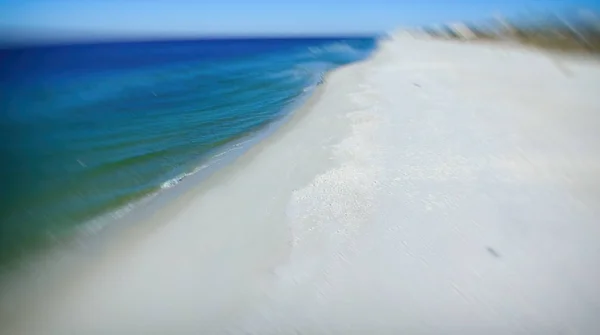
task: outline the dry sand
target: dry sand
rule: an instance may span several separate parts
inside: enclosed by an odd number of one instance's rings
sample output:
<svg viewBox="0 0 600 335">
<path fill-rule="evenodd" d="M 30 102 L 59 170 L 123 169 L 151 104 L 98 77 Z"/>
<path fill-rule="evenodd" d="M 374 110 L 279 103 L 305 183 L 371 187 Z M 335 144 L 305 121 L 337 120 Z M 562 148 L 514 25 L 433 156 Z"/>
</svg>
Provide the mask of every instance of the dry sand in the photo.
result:
<svg viewBox="0 0 600 335">
<path fill-rule="evenodd" d="M 600 334 L 600 73 L 600 64 L 591 60 L 565 58 L 517 48 L 401 38 L 384 42 L 371 59 L 332 72 L 318 95 L 275 134 L 204 183 L 165 208 L 148 224 L 154 228 L 142 234 L 117 237 L 97 260 L 70 276 L 69 284 L 52 288 L 52 298 L 36 293 L 9 314 L 5 308 L 0 333 L 7 334 L 261 334 Z"/>
</svg>

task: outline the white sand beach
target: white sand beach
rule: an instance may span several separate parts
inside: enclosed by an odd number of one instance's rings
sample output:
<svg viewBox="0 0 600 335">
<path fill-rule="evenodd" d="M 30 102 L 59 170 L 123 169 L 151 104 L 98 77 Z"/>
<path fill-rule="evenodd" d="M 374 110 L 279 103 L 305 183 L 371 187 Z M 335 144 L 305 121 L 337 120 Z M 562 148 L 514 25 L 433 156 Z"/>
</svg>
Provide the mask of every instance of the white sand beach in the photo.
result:
<svg viewBox="0 0 600 335">
<path fill-rule="evenodd" d="M 89 335 L 216 334 L 600 334 L 600 72 L 600 61 L 497 45 L 399 38 L 385 41 L 370 59 L 333 71 L 317 94 L 280 129 L 226 168 L 164 208 L 145 227 L 115 237 L 93 261 L 50 288 L 29 290 L 27 299 L 18 303 L 4 299 L 0 317 L 0 334 Z"/>
</svg>

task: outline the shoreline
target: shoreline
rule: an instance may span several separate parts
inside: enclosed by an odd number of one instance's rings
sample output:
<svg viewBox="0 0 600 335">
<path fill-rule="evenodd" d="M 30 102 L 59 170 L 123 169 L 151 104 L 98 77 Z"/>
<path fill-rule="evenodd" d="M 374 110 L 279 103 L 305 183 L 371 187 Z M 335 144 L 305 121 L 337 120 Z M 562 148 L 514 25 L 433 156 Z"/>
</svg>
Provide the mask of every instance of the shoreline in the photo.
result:
<svg viewBox="0 0 600 335">
<path fill-rule="evenodd" d="M 234 141 L 248 134 L 251 138 L 269 123 L 275 121 L 309 95 L 321 74 L 341 64 L 357 60 L 369 54 L 375 43 L 375 38 L 308 40 L 225 41 L 214 45 L 202 43 L 189 47 L 174 41 L 164 47 L 173 48 L 184 47 L 174 57 L 157 50 L 166 57 L 155 64 L 106 72 L 101 69 L 135 64 L 135 46 L 103 46 L 96 51 L 116 54 L 113 60 L 96 64 L 92 48 L 81 49 L 80 62 L 87 62 L 86 74 L 74 75 L 78 70 L 69 67 L 72 62 L 49 64 L 24 87 L 15 80 L 15 98 L 19 98 L 18 105 L 35 114 L 44 110 L 42 105 L 29 101 L 27 94 L 34 94 L 47 83 L 53 87 L 48 103 L 57 108 L 56 122 L 75 125 L 65 128 L 56 123 L 56 130 L 42 121 L 24 127 L 24 131 L 31 129 L 31 139 L 36 138 L 45 149 L 21 151 L 8 141 L 6 146 L 19 162 L 31 161 L 30 165 L 44 167 L 23 172 L 31 183 L 23 184 L 3 209 L 3 217 L 7 220 L 4 252 L 0 256 L 0 272 L 23 259 L 33 251 L 70 240 L 73 232 L 94 235 L 102 226 L 142 203 L 155 202 L 150 198 L 204 168 L 203 160 L 224 160 L 222 155 Z M 103 103 L 116 104 L 115 108 L 143 108 L 143 113 L 122 114 L 112 111 L 109 128 L 97 128 L 91 138 L 79 128 L 79 118 L 67 116 L 83 105 L 90 108 L 85 120 L 101 117 Z M 213 48 L 219 49 L 218 53 L 234 52 L 238 57 L 216 60 Z M 78 51 L 65 46 L 56 49 L 75 59 Z M 47 132 L 62 132 L 54 141 L 44 141 Z M 50 51 L 25 50 L 33 59 Z M 203 87 L 206 74 L 219 82 Z M 79 138 L 76 148 L 68 145 L 68 138 Z M 116 90 L 110 84 L 117 79 L 123 88 Z M 69 95 L 66 90 L 75 90 L 85 95 Z M 27 63 L 14 71 L 26 71 Z M 37 133 L 33 130 L 38 125 L 44 129 Z M 65 79 L 68 87 L 58 88 Z M 150 46 L 140 46 L 145 50 L 155 50 Z M 264 53 L 265 58 L 253 56 Z M 55 154 L 43 156 L 46 151 Z M 129 118 L 137 121 L 130 124 Z"/>
<path fill-rule="evenodd" d="M 518 50 L 410 39 L 382 41 L 369 59 L 328 72 L 325 84 L 282 126 L 235 161 L 212 175 L 200 188 L 192 188 L 142 225 L 111 239 L 107 251 L 70 278 L 63 291 L 54 290 L 22 304 L 15 314 L 0 316 L 6 334 L 40 334 L 257 333 L 347 333 L 356 329 L 369 329 L 376 332 L 438 334 L 452 330 L 471 335 L 490 328 L 500 333 L 551 332 L 595 333 L 600 327 L 595 314 L 600 303 L 597 240 L 600 236 L 599 153 L 600 134 L 596 91 L 600 84 L 600 65 L 576 60 L 564 61 L 568 74 L 543 55 Z"/>
<path fill-rule="evenodd" d="M 327 84 L 327 78 L 331 73 L 354 63 L 329 70 L 306 96 L 290 106 L 275 120 L 252 132 L 216 150 L 206 159 L 199 161 L 198 167 L 207 164 L 206 168 L 188 176 L 174 186 L 149 195 L 131 204 L 134 208 L 121 217 L 113 218 L 113 211 L 91 221 L 100 220 L 101 224 L 97 233 L 80 235 L 81 231 L 88 230 L 86 223 L 59 245 L 53 245 L 30 254 L 16 264 L 16 268 L 10 268 L 0 276 L 0 301 L 7 302 L 11 300 L 27 305 L 31 297 L 24 297 L 25 291 L 34 286 L 39 290 L 54 292 L 50 295 L 55 295 L 64 290 L 69 290 L 70 284 L 64 280 L 71 277 L 79 277 L 101 264 L 109 262 L 126 249 L 130 249 L 170 221 L 171 218 L 184 209 L 189 202 L 217 187 L 231 175 L 242 169 L 266 146 L 291 128 L 308 113 L 321 97 Z M 51 300 L 44 294 L 32 298 L 37 301 Z M 0 305 L 0 312 L 14 308 Z M 8 298 L 4 295 L 16 294 L 17 298 Z M 51 284 L 39 284 L 45 280 Z M 9 324 L 4 322 L 0 319 L 0 324 Z M 24 311 L 30 307 L 23 306 Z M 238 149 L 237 152 L 229 152 Z"/>
<path fill-rule="evenodd" d="M 299 110 L 320 91 L 323 78 L 321 80 L 305 88 L 306 92 L 296 101 L 282 109 L 279 116 L 258 128 L 206 153 L 204 157 L 193 164 L 194 168 L 176 177 L 163 181 L 159 189 L 127 204 L 109 211 L 82 223 L 60 238 L 55 238 L 34 249 L 17 259 L 10 261 L 6 267 L 0 269 L 0 283 L 4 275 L 14 272 L 30 271 L 30 267 L 38 267 L 41 259 L 47 259 L 46 253 L 62 253 L 64 248 L 69 249 L 76 249 L 80 244 L 90 243 L 94 245 L 102 244 L 112 236 L 117 235 L 122 231 L 149 219 L 152 215 L 187 193 L 202 186 L 202 184 L 222 169 L 232 164 L 254 146 L 267 139 L 289 120 L 291 116 Z"/>
</svg>

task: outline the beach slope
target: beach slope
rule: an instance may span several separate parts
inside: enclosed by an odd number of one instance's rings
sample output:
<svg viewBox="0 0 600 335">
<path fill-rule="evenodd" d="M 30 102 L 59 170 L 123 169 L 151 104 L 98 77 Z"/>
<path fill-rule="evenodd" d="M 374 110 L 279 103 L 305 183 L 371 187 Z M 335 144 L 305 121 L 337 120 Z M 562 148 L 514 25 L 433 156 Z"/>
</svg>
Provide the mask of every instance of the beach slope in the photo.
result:
<svg viewBox="0 0 600 335">
<path fill-rule="evenodd" d="M 399 38 L 385 41 L 369 60 L 344 67 L 329 74 L 319 92 L 281 128 L 232 164 L 157 213 L 144 231 L 120 235 L 92 264 L 71 275 L 68 284 L 54 290 L 53 298 L 24 304 L 23 313 L 13 312 L 3 334 L 348 334 L 359 333 L 386 334 L 592 334 L 600 332 L 600 104 L 600 63 L 592 60 L 554 55 L 507 46 Z"/>
</svg>

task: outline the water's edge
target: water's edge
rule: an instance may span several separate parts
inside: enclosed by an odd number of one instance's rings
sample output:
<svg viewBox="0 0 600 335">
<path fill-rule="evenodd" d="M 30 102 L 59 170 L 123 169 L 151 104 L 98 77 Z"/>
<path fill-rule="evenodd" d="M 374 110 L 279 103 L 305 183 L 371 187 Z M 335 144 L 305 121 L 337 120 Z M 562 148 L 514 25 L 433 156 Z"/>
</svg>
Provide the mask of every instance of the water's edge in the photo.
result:
<svg viewBox="0 0 600 335">
<path fill-rule="evenodd" d="M 11 135 L 21 141 L 3 146 L 14 163 L 2 167 L 2 178 L 9 181 L 11 194 L 0 213 L 8 221 L 2 225 L 5 247 L 0 255 L 0 272 L 16 263 L 28 261 L 29 254 L 48 249 L 55 244 L 67 244 L 74 240 L 83 241 L 112 225 L 138 217 L 138 213 L 165 203 L 194 181 L 200 181 L 236 158 L 267 135 L 308 99 L 327 73 L 341 66 L 365 59 L 375 49 L 379 36 L 369 38 L 303 39 L 296 41 L 269 40 L 186 44 L 172 44 L 165 47 L 128 45 L 109 50 L 93 46 L 71 49 L 16 51 L 4 55 L 17 63 L 19 52 L 25 52 L 29 60 L 17 64 L 14 71 L 3 66 L 0 85 L 16 83 L 8 95 L 15 96 L 0 125 L 14 125 Z M 30 66 L 45 55 L 55 60 L 36 74 Z M 97 52 L 115 56 L 94 66 Z M 150 65 L 128 68 L 131 62 L 138 57 Z M 59 55 L 80 59 L 71 65 Z M 139 57 L 140 50 L 147 50 L 150 55 Z M 216 62 L 211 59 L 222 54 L 226 57 Z M 200 56 L 188 62 L 185 57 Z"/>
<path fill-rule="evenodd" d="M 326 78 L 332 72 L 348 65 L 343 65 L 327 71 L 320 82 L 308 87 L 304 96 L 294 103 L 284 108 L 279 117 L 257 129 L 221 146 L 217 147 L 195 164 L 196 168 L 178 178 L 165 181 L 166 184 L 175 180 L 175 183 L 143 198 L 132 202 L 127 205 L 83 223 L 69 234 L 60 238 L 54 238 L 53 243 L 31 251 L 8 265 L 0 271 L 0 287 L 12 277 L 19 277 L 21 272 L 48 272 L 43 270 L 54 268 L 60 269 L 69 268 L 89 262 L 103 252 L 108 252 L 109 244 L 119 244 L 119 238 L 151 231 L 157 227 L 146 225 L 149 220 L 155 221 L 157 215 L 164 216 L 166 222 L 168 215 L 175 214 L 171 207 L 178 206 L 178 201 L 187 194 L 209 187 L 210 181 L 216 174 L 220 174 L 236 166 L 236 161 L 242 157 L 250 150 L 269 140 L 271 136 L 279 131 L 293 119 L 309 111 L 311 105 L 318 100 L 326 85 Z"/>
</svg>

